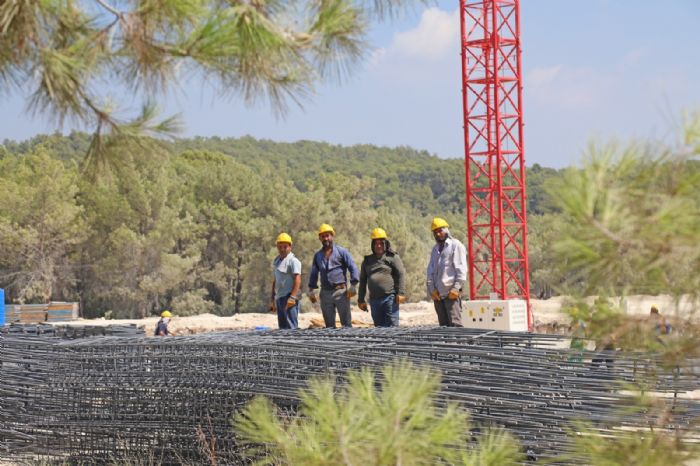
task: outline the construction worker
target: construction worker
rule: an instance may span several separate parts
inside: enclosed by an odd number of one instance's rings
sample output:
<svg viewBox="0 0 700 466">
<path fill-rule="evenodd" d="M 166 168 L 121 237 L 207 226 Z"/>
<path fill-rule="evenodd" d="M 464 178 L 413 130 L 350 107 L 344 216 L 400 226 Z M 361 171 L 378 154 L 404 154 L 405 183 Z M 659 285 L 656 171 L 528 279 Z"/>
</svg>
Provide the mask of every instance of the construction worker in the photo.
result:
<svg viewBox="0 0 700 466">
<path fill-rule="evenodd" d="M 298 329 L 299 293 L 301 285 L 301 263 L 292 252 L 292 239 L 290 235 L 284 232 L 279 234 L 276 240 L 278 255 L 273 261 L 273 270 L 272 301 L 271 308 L 277 312 L 278 320 L 279 329 Z"/>
<path fill-rule="evenodd" d="M 172 316 L 171 312 L 165 309 L 161 314 L 161 318 L 157 323 L 154 334 L 154 336 L 169 336 L 170 334 L 168 327 L 169 322 Z"/>
<path fill-rule="evenodd" d="M 335 328 L 335 321 L 336 309 L 343 327 L 352 327 L 350 304 L 350 299 L 357 294 L 357 284 L 359 280 L 359 273 L 351 255 L 348 250 L 334 244 L 335 231 L 331 225 L 322 224 L 319 229 L 318 237 L 323 246 L 314 256 L 311 268 L 308 287 L 308 296 L 312 303 L 318 302 L 314 291 L 318 288 L 318 278 L 320 273 L 321 290 L 320 294 L 321 308 L 326 328 Z M 350 289 L 347 284 L 347 272 L 350 272 Z"/>
<path fill-rule="evenodd" d="M 461 242 L 450 235 L 448 223 L 444 219 L 435 217 L 432 222 L 431 229 L 436 243 L 432 250 L 427 270 L 427 291 L 434 304 L 440 326 L 463 327 L 461 312 L 461 299 L 463 287 L 467 277 L 467 263 L 465 246 Z"/>
<path fill-rule="evenodd" d="M 360 270 L 359 294 L 358 299 L 358 307 L 366 312 L 368 307 L 365 299 L 366 289 L 369 288 L 369 302 L 375 327 L 384 327 L 399 326 L 399 305 L 405 301 L 405 270 L 399 254 L 392 250 L 386 232 L 381 228 L 374 228 L 371 233 L 371 249 L 373 253 L 364 257 Z"/>
</svg>

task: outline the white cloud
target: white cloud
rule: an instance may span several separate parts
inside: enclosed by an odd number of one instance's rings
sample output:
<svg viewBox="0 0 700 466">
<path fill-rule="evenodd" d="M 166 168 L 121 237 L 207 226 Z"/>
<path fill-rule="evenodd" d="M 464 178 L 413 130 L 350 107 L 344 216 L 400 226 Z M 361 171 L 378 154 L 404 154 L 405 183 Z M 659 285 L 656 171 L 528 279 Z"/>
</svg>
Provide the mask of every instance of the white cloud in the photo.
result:
<svg viewBox="0 0 700 466">
<path fill-rule="evenodd" d="M 532 69 L 528 74 L 526 78 L 528 85 L 538 87 L 551 84 L 557 77 L 560 73 L 562 69 L 562 65 L 555 65 L 547 67 L 541 67 Z"/>
<path fill-rule="evenodd" d="M 646 49 L 642 48 L 639 48 L 628 51 L 622 58 L 621 63 L 624 66 L 631 66 L 635 65 L 640 64 L 647 55 Z"/>
<path fill-rule="evenodd" d="M 377 48 L 372 51 L 367 61 L 367 68 L 373 69 L 380 65 L 386 56 L 387 50 L 386 48 Z"/>
<path fill-rule="evenodd" d="M 573 66 L 555 65 L 554 66 L 534 68 L 525 75 L 524 91 L 528 100 L 553 108 L 572 110 L 607 106 L 614 102 L 615 91 L 620 83 L 620 74 L 618 70 L 608 70 L 582 66 L 571 67 Z"/>
<path fill-rule="evenodd" d="M 401 57 L 412 58 L 423 60 L 435 60 L 443 57 L 449 52 L 459 52 L 460 21 L 458 9 L 450 12 L 433 7 L 423 11 L 419 24 L 414 28 L 406 31 L 395 33 L 392 42 L 387 51 L 387 55 L 397 55 Z"/>
</svg>

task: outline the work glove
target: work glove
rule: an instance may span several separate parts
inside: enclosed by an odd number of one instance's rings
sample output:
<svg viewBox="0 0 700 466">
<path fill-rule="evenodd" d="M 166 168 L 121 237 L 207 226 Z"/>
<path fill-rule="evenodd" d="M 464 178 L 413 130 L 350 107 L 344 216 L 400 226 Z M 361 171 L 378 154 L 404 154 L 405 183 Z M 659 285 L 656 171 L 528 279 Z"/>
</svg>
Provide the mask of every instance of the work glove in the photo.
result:
<svg viewBox="0 0 700 466">
<path fill-rule="evenodd" d="M 296 305 L 298 301 L 296 297 L 290 296 L 287 301 L 286 306 L 286 310 L 288 310 Z"/>
<path fill-rule="evenodd" d="M 348 299 L 350 299 L 357 295 L 357 287 L 354 285 L 353 285 L 347 290 L 346 295 Z"/>
<path fill-rule="evenodd" d="M 275 306 L 275 302 L 274 300 L 270 302 L 268 310 L 270 311 L 268 312 L 276 312 Z"/>
<path fill-rule="evenodd" d="M 457 300 L 459 299 L 461 295 L 460 290 L 454 288 L 449 291 L 447 298 L 451 300 Z"/>
<path fill-rule="evenodd" d="M 395 299 L 397 304 L 401 304 L 406 302 L 406 297 L 402 295 L 397 295 Z"/>
<path fill-rule="evenodd" d="M 317 298 L 314 292 L 310 290 L 307 294 L 308 297 L 312 304 L 318 303 L 317 302 Z"/>
<path fill-rule="evenodd" d="M 441 298 L 438 290 L 436 289 L 434 290 L 433 290 L 431 294 L 431 299 L 432 297 L 433 301 L 439 301 Z"/>
<path fill-rule="evenodd" d="M 368 308 L 367 303 L 363 302 L 359 302 L 361 303 L 358 303 L 358 306 L 362 311 L 367 312 L 368 312 Z"/>
</svg>

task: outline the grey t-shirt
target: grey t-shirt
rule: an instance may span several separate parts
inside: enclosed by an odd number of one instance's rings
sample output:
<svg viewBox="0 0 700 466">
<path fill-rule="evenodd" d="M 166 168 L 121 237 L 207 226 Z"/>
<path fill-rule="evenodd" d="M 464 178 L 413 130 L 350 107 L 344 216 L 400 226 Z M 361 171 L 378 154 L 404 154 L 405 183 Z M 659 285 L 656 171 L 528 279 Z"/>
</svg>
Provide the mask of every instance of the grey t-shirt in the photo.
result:
<svg viewBox="0 0 700 466">
<path fill-rule="evenodd" d="M 291 251 L 285 258 L 281 259 L 278 255 L 273 262 L 273 269 L 275 280 L 275 300 L 290 294 L 293 288 L 295 274 L 301 274 L 301 263 Z"/>
</svg>

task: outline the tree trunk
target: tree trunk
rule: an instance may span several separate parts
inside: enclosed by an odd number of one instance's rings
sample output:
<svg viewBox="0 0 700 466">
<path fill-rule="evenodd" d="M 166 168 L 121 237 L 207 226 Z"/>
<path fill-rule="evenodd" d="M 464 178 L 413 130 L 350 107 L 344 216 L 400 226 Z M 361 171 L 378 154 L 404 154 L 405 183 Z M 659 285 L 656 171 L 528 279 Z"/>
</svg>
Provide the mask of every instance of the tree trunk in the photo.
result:
<svg viewBox="0 0 700 466">
<path fill-rule="evenodd" d="M 240 240 L 236 243 L 238 247 L 236 256 L 235 265 L 235 279 L 236 283 L 234 295 L 234 314 L 240 313 L 241 308 L 241 299 L 243 278 L 242 277 L 243 251 L 243 242 L 244 241 Z"/>
</svg>

